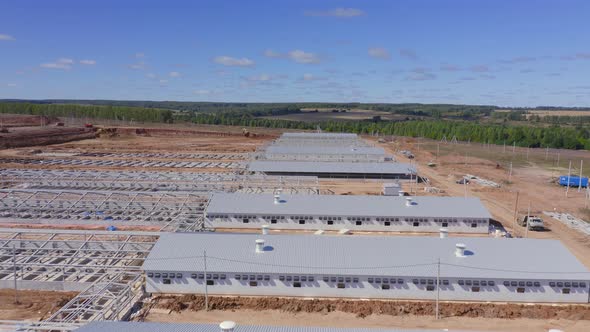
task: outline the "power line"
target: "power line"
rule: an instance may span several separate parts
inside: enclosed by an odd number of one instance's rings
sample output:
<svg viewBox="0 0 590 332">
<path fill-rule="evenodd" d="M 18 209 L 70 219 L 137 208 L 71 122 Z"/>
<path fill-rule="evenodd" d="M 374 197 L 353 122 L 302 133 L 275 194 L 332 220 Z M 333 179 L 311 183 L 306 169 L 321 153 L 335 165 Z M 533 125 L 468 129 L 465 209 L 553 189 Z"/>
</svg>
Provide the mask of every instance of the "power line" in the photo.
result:
<svg viewBox="0 0 590 332">
<path fill-rule="evenodd" d="M 207 260 L 217 260 L 235 263 L 239 263 L 251 265 L 262 266 L 305 269 L 330 270 L 363 270 L 386 269 L 408 268 L 430 266 L 434 267 L 439 264 L 442 266 L 449 266 L 477 270 L 518 273 L 539 274 L 571 274 L 590 275 L 590 272 L 572 271 L 541 271 L 521 270 L 503 269 L 478 266 L 470 266 L 458 264 L 440 262 L 401 265 L 381 266 L 323 266 L 301 265 L 296 265 L 280 264 L 260 262 L 248 261 L 207 255 Z M 182 257 L 162 257 L 145 259 L 147 263 L 149 261 L 168 260 L 195 259 L 203 259 L 205 256 L 184 256 Z"/>
</svg>

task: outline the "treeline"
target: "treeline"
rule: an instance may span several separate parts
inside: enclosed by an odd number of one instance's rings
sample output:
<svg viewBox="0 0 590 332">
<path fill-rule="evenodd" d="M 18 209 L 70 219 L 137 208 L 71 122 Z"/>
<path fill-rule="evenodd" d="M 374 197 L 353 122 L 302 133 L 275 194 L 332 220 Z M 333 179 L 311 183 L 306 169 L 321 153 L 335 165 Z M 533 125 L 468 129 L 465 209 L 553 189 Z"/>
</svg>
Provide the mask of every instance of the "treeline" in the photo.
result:
<svg viewBox="0 0 590 332">
<path fill-rule="evenodd" d="M 77 104 L 88 105 L 154 108 L 203 113 L 226 112 L 238 112 L 249 113 L 279 111 L 297 112 L 295 110 L 328 108 L 337 109 L 364 109 L 408 115 L 442 117 L 454 117 L 458 118 L 488 116 L 499 107 L 488 105 L 471 105 L 437 104 L 403 103 L 399 104 L 377 103 L 326 103 L 318 102 L 296 103 L 235 103 L 213 102 L 189 102 L 167 101 L 130 101 L 108 100 L 70 100 L 50 99 L 48 100 L 4 100 L 8 102 L 43 104 Z"/>
<path fill-rule="evenodd" d="M 367 134 L 378 133 L 384 135 L 390 135 L 429 138 L 439 140 L 445 137 L 450 140 L 455 136 L 457 140 L 475 142 L 513 145 L 528 147 L 542 147 L 590 150 L 590 130 L 586 128 L 565 128 L 554 126 L 549 127 L 509 126 L 494 124 L 481 124 L 472 122 L 450 121 L 415 121 L 393 122 L 353 121 L 331 121 L 314 123 L 295 121 L 255 118 L 245 114 L 238 114 L 223 113 L 219 114 L 196 114 L 191 121 L 201 124 L 209 124 L 292 129 L 315 129 L 318 125 L 324 130 L 330 132 L 349 132 L 361 134 Z"/>
<path fill-rule="evenodd" d="M 146 122 L 156 122 L 169 123 L 173 122 L 173 112 L 169 110 L 121 106 L 106 106 L 84 105 L 48 104 L 16 103 L 0 103 L 0 113 L 18 114 L 39 115 L 58 117 L 83 118 L 90 118 L 133 121 Z"/>
</svg>

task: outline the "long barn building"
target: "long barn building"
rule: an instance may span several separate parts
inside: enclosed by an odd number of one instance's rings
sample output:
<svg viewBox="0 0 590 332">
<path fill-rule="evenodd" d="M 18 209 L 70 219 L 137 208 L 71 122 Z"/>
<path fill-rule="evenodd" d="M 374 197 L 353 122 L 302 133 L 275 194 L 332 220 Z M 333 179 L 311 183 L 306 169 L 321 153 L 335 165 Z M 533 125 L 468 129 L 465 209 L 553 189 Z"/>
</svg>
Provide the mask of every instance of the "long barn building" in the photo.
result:
<svg viewBox="0 0 590 332">
<path fill-rule="evenodd" d="M 337 195 L 283 195 L 232 193 L 215 193 L 211 198 L 205 211 L 206 226 L 212 228 L 259 228 L 263 225 L 268 225 L 273 229 L 334 230 L 346 229 L 360 231 L 430 232 L 439 232 L 440 228 L 446 228 L 449 232 L 472 233 L 488 233 L 491 215 L 478 198 L 448 197 L 416 197 Z"/>
<path fill-rule="evenodd" d="M 249 172 L 263 173 L 268 175 L 287 176 L 312 176 L 320 178 L 351 179 L 416 179 L 416 170 L 415 166 L 407 163 L 389 162 L 356 162 L 344 161 L 340 162 L 334 161 L 303 161 L 299 160 L 295 161 L 291 160 L 256 160 L 249 163 L 248 168 Z"/>
<path fill-rule="evenodd" d="M 367 298 L 434 300 L 438 294 L 441 300 L 474 301 L 588 303 L 590 272 L 558 240 L 477 238 L 399 237 L 287 235 L 225 234 L 195 234 L 169 233 L 161 236 L 142 267 L 146 276 L 146 291 L 150 293 L 215 294 L 220 295 Z"/>
</svg>

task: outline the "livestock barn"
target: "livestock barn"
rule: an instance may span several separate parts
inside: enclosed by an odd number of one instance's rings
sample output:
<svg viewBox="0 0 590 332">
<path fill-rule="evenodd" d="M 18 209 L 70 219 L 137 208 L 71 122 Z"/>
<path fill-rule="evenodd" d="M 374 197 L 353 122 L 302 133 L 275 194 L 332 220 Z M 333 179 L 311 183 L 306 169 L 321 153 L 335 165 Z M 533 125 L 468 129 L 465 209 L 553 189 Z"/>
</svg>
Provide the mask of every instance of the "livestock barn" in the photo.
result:
<svg viewBox="0 0 590 332">
<path fill-rule="evenodd" d="M 249 163 L 248 170 L 251 172 L 263 173 L 267 175 L 290 176 L 312 176 L 320 178 L 351 179 L 416 179 L 416 170 L 415 166 L 407 163 L 389 162 L 354 162 L 348 161 L 336 162 L 324 161 L 260 160 L 256 160 Z"/>
<path fill-rule="evenodd" d="M 233 193 L 215 193 L 211 198 L 206 209 L 206 226 L 212 228 L 259 228 L 263 225 L 269 225 L 271 229 L 339 230 L 344 229 L 363 231 L 428 232 L 439 232 L 440 228 L 446 228 L 449 232 L 472 233 L 488 233 L 491 215 L 478 198 L 450 197 L 425 197 L 334 195 L 284 195 Z"/>
<path fill-rule="evenodd" d="M 442 300 L 474 301 L 582 303 L 588 303 L 588 280 L 590 272 L 557 240 L 457 237 L 399 237 L 291 235 L 225 234 L 196 234 L 168 233 L 161 236 L 142 267 L 146 277 L 146 291 L 150 293 L 214 294 L 223 295 L 368 298 L 434 300 L 437 296 Z"/>
</svg>

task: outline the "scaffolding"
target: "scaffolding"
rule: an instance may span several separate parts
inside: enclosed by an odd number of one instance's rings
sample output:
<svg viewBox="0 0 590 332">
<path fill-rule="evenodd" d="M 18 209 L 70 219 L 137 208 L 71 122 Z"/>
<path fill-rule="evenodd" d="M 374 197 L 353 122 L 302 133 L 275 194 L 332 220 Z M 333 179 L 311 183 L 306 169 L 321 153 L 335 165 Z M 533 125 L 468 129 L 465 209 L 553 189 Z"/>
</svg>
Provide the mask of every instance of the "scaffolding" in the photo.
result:
<svg viewBox="0 0 590 332">
<path fill-rule="evenodd" d="M 197 193 L 246 191 L 263 192 L 280 188 L 291 188 L 295 191 L 313 193 L 319 191 L 319 182 L 317 178 L 309 177 L 268 176 L 261 174 L 240 174 L 236 172 L 226 173 L 196 173 L 178 172 L 114 171 L 30 170 L 14 169 L 0 170 L 0 188 L 25 189 L 100 190 L 117 191 L 154 192 L 172 192 L 183 191 Z"/>
<path fill-rule="evenodd" d="M 158 227 L 163 231 L 175 231 L 179 229 L 199 230 L 202 226 L 202 218 L 204 206 L 208 199 L 207 195 L 184 193 L 154 192 L 156 193 L 134 192 L 87 191 L 72 190 L 68 191 L 24 189 L 14 190 L 0 190 L 0 223 L 11 224 L 39 224 L 62 225 L 149 226 Z"/>
<path fill-rule="evenodd" d="M 106 275 L 122 271 L 139 271 L 143 261 L 159 237 L 159 233 L 149 232 L 124 232 L 57 230 L 11 229 L 0 229 L 0 284 L 6 288 L 13 288 L 15 281 L 18 287 L 30 289 L 63 290 L 80 290 Z"/>
<path fill-rule="evenodd" d="M 23 327 L 22 331 L 36 331 L 55 330 L 64 323 L 81 323 L 96 320 L 119 320 L 127 318 L 137 302 L 144 294 L 141 267 L 145 259 L 159 237 L 159 233 L 151 232 L 119 232 L 62 230 L 0 229 L 0 284 L 5 288 L 47 290 L 80 291 L 78 295 L 50 317 L 42 324 Z M 0 322 L 0 330 L 6 325 L 17 324 L 17 322 Z M 72 325 L 64 325 L 64 332 Z"/>
</svg>

